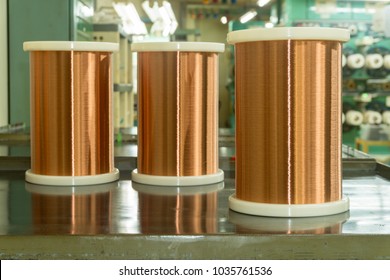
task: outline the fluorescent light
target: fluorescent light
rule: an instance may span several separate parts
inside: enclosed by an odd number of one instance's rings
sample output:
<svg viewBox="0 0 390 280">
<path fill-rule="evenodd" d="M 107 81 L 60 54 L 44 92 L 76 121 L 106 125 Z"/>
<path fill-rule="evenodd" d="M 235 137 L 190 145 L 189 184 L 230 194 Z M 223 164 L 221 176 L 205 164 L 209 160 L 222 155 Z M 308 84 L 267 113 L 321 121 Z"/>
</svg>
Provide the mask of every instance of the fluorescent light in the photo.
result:
<svg viewBox="0 0 390 280">
<path fill-rule="evenodd" d="M 257 4 L 259 7 L 263 7 L 269 3 L 271 1 L 269 0 L 258 0 L 257 3 Z"/>
<path fill-rule="evenodd" d="M 245 23 L 253 19 L 257 14 L 257 12 L 253 9 L 249 11 L 240 17 L 240 19 L 239 19 L 241 23 Z"/>
<path fill-rule="evenodd" d="M 227 24 L 228 21 L 226 16 L 222 16 L 220 20 L 222 24 Z"/>
</svg>

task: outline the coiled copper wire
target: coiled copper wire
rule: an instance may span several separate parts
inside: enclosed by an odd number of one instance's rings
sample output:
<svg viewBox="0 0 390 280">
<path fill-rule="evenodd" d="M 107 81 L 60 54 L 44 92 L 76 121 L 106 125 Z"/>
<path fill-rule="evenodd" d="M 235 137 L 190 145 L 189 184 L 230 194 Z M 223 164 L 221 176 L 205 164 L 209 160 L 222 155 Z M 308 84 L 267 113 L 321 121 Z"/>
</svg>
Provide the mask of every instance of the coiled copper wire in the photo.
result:
<svg viewBox="0 0 390 280">
<path fill-rule="evenodd" d="M 218 173 L 218 137 L 217 133 L 218 127 L 218 54 L 210 52 L 195 52 L 172 51 L 168 52 L 138 52 L 138 90 L 139 94 L 138 105 L 139 112 L 138 141 L 138 172 L 144 174 L 166 176 L 194 176 Z"/>
<path fill-rule="evenodd" d="M 75 51 L 32 51 L 30 55 L 31 105 L 31 171 L 36 174 L 44 175 L 73 176 L 93 175 L 113 172 L 114 167 L 113 162 L 113 139 L 112 106 L 111 53 L 107 52 Z"/>
<path fill-rule="evenodd" d="M 280 204 L 314 204 L 341 200 L 341 53 L 342 47 L 341 42 L 320 40 L 272 40 L 270 41 L 244 42 L 235 44 L 236 80 L 236 195 L 238 199 L 254 202 Z"/>
</svg>

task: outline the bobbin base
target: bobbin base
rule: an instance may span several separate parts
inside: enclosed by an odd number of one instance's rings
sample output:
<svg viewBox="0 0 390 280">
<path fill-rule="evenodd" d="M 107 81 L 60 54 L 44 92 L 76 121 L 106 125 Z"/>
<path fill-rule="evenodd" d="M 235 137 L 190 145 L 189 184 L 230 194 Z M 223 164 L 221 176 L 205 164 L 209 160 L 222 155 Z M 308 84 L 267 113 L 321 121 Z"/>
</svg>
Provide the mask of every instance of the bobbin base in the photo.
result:
<svg viewBox="0 0 390 280">
<path fill-rule="evenodd" d="M 339 201 L 316 204 L 295 204 L 291 205 L 287 204 L 277 204 L 263 203 L 251 202 L 237 199 L 235 193 L 229 197 L 229 208 L 234 211 L 246 214 L 259 216 L 280 217 L 311 217 L 332 215 L 348 211 L 349 209 L 349 197 L 344 197 Z"/>
<path fill-rule="evenodd" d="M 224 175 L 223 171 L 219 169 L 217 173 L 213 174 L 197 176 L 159 176 L 142 174 L 138 173 L 138 169 L 132 170 L 132 180 L 139 183 L 144 184 L 150 185 L 173 186 L 191 186 L 212 184 L 220 182 L 224 180 Z"/>
<path fill-rule="evenodd" d="M 81 195 L 91 195 L 103 193 L 106 193 L 115 188 L 119 186 L 119 181 L 114 181 L 112 182 L 95 185 L 70 186 L 61 186 L 43 185 L 33 184 L 26 181 L 25 188 L 28 192 L 38 194 L 51 196 L 50 195 L 60 196 Z"/>
<path fill-rule="evenodd" d="M 86 185 L 91 185 L 102 184 L 115 181 L 119 179 L 119 170 L 115 168 L 113 172 L 96 175 L 84 176 L 61 176 L 41 175 L 32 173 L 30 169 L 26 171 L 26 178 L 25 176 L 26 181 L 34 184 L 43 185 L 63 186 Z"/>
<path fill-rule="evenodd" d="M 132 185 L 133 189 L 140 193 L 152 195 L 165 196 L 189 195 L 199 195 L 221 191 L 224 187 L 224 182 L 222 181 L 217 183 L 205 185 L 193 186 L 161 186 L 141 184 L 134 181 L 133 180 Z"/>
</svg>

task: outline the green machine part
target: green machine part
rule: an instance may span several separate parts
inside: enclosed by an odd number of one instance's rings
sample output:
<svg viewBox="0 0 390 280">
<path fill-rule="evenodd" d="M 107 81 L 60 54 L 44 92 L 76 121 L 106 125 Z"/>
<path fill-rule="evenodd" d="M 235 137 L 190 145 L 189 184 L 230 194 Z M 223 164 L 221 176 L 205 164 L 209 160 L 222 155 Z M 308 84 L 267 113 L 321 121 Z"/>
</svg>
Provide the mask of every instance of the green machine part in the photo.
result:
<svg viewBox="0 0 390 280">
<path fill-rule="evenodd" d="M 296 22 L 309 21 L 319 21 L 323 25 L 331 25 L 335 22 L 340 20 L 347 21 L 349 20 L 354 21 L 371 21 L 372 17 L 371 15 L 366 13 L 366 9 L 371 5 L 375 5 L 375 3 L 371 3 L 364 1 L 351 1 L 307 0 L 285 0 L 283 4 L 283 21 L 286 26 L 293 26 Z"/>
<path fill-rule="evenodd" d="M 23 51 L 23 42 L 28 41 L 67 41 L 71 40 L 82 41 L 88 41 L 92 40 L 92 20 L 94 0 L 36 0 L 32 1 L 18 0 L 8 1 L 8 13 L 9 79 L 9 117 L 10 123 L 25 123 L 28 127 L 30 122 L 29 71 L 29 54 Z M 82 13 L 87 10 L 92 11 L 92 15 L 87 13 Z"/>
</svg>

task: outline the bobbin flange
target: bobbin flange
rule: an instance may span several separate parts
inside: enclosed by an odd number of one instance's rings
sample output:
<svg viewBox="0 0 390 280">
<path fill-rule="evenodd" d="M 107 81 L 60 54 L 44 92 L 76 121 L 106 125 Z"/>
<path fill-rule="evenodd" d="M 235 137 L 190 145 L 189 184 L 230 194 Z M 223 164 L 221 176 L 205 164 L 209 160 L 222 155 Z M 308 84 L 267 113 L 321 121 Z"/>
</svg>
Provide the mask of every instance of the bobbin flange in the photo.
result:
<svg viewBox="0 0 390 280">
<path fill-rule="evenodd" d="M 31 41 L 23 43 L 23 47 L 24 51 L 85 51 L 108 52 L 115 52 L 119 50 L 119 44 L 115 43 L 101 42 L 90 42 L 68 41 Z"/>
<path fill-rule="evenodd" d="M 165 196 L 189 195 L 195 195 L 211 193 L 221 191 L 224 187 L 224 182 L 222 181 L 217 183 L 205 185 L 193 186 L 164 186 L 148 185 L 139 183 L 135 181 L 132 181 L 132 185 L 133 189 L 140 193 L 152 195 Z"/>
<path fill-rule="evenodd" d="M 139 183 L 149 185 L 172 186 L 191 186 L 212 184 L 220 182 L 224 180 L 224 173 L 220 168 L 217 173 L 197 176 L 161 176 L 142 174 L 138 173 L 138 169 L 132 170 L 132 180 Z"/>
<path fill-rule="evenodd" d="M 246 214 L 259 216 L 278 217 L 311 217 L 332 215 L 341 213 L 345 212 L 349 210 L 349 198 L 345 196 L 339 201 L 322 203 L 316 204 L 280 204 L 262 203 L 246 201 L 236 198 L 235 193 L 229 197 L 229 207 L 234 211 Z"/>
<path fill-rule="evenodd" d="M 134 52 L 193 52 L 214 52 L 219 53 L 224 52 L 225 45 L 221 43 L 201 42 L 157 42 L 159 43 L 153 42 L 136 42 L 131 45 L 131 50 Z"/>
<path fill-rule="evenodd" d="M 103 174 L 83 176 L 61 176 L 43 175 L 32 173 L 31 169 L 26 171 L 26 175 L 25 177 L 26 181 L 34 184 L 43 185 L 63 186 L 86 185 L 91 185 L 102 184 L 111 182 L 115 181 L 119 179 L 119 171 L 116 167 L 112 172 Z"/>
<path fill-rule="evenodd" d="M 331 228 L 337 225 L 341 225 L 348 220 L 350 216 L 349 212 L 345 212 L 333 215 L 308 217 L 272 217 L 248 215 L 236 212 L 237 211 L 230 211 L 228 219 L 232 223 L 238 226 L 243 230 L 254 230 L 263 233 L 301 233 L 306 231 L 310 231 L 323 229 L 323 230 Z"/>
<path fill-rule="evenodd" d="M 244 42 L 262 41 L 277 40 L 318 40 L 339 41 L 344 42 L 349 40 L 350 34 L 348 30 L 340 28 L 316 27 L 278 27 L 276 28 L 261 28 L 241 30 L 229 32 L 227 36 L 227 42 L 230 44 L 234 44 Z"/>
<path fill-rule="evenodd" d="M 53 196 L 59 196 L 82 195 L 91 195 L 104 193 L 108 192 L 119 186 L 119 181 L 115 181 L 107 183 L 94 185 L 72 186 L 62 186 L 42 185 L 34 184 L 26 182 L 25 188 L 28 192 L 42 195 Z"/>
</svg>

